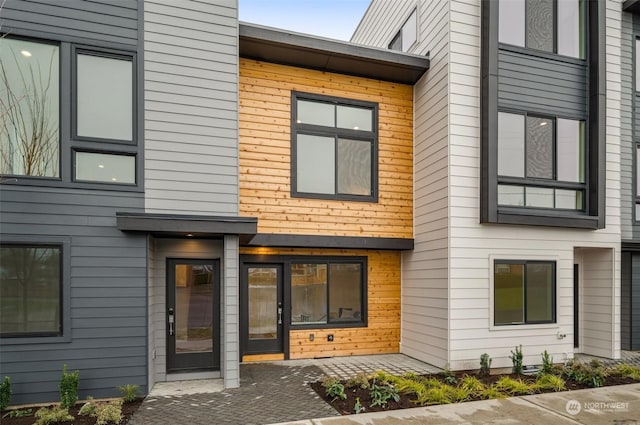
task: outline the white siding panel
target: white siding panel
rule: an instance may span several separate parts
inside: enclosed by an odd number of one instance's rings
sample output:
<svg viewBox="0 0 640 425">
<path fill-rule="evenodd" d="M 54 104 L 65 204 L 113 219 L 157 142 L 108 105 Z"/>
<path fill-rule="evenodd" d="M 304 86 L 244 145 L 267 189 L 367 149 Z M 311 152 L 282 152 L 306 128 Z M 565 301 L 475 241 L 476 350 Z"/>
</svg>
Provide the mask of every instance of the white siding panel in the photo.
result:
<svg viewBox="0 0 640 425">
<path fill-rule="evenodd" d="M 145 90 L 145 208 L 147 212 L 216 215 L 238 215 L 238 122 L 237 118 L 238 60 L 238 39 L 237 2 L 233 0 L 210 3 L 187 0 L 176 2 L 165 0 L 146 0 L 144 10 L 145 45 L 144 66 Z"/>
<path fill-rule="evenodd" d="M 632 137 L 633 97 L 633 56 L 634 43 L 633 28 L 633 16 L 629 13 L 622 13 L 621 64 L 621 96 L 620 135 L 621 157 L 620 165 L 621 207 L 621 232 L 623 240 L 633 239 L 633 210 L 635 206 L 633 188 L 633 159 L 635 155 Z"/>
</svg>

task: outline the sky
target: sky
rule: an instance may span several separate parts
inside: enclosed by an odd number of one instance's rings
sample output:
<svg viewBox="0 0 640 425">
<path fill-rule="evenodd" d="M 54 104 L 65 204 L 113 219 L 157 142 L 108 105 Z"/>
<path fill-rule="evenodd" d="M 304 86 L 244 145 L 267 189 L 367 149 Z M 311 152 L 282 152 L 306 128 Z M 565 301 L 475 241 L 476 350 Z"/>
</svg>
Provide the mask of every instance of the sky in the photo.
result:
<svg viewBox="0 0 640 425">
<path fill-rule="evenodd" d="M 279 28 L 309 34 L 341 40 L 348 41 L 353 33 L 369 4 L 371 0 L 239 0 L 239 17 L 241 21 Z"/>
</svg>

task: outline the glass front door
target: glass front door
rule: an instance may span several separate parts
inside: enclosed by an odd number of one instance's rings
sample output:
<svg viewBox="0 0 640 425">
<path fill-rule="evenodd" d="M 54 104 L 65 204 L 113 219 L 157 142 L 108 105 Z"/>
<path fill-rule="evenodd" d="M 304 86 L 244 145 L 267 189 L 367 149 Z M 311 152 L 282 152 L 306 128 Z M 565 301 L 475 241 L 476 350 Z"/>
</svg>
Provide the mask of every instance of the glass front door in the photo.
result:
<svg viewBox="0 0 640 425">
<path fill-rule="evenodd" d="M 220 366 L 220 281 L 219 262 L 215 260 L 197 260 L 167 259 L 167 372 L 195 370 L 217 370 Z"/>
<path fill-rule="evenodd" d="M 244 346 L 243 354 L 276 353 L 283 353 L 283 314 L 282 291 L 282 266 L 266 264 L 245 264 L 242 269 L 242 281 L 243 315 L 242 313 Z"/>
</svg>

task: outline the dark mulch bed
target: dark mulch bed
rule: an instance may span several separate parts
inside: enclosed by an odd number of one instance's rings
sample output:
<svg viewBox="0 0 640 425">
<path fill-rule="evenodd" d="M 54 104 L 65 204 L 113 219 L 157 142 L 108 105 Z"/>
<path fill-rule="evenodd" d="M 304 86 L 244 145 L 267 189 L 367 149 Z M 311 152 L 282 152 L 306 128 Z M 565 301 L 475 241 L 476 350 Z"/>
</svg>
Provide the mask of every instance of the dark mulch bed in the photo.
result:
<svg viewBox="0 0 640 425">
<path fill-rule="evenodd" d="M 8 412 L 6 411 L 2 411 L 0 417 L 0 423 L 3 425 L 33 425 L 36 420 L 34 416 L 39 407 L 35 408 L 32 408 L 33 412 L 30 416 L 12 418 L 6 417 L 1 417 Z M 73 422 L 64 422 L 65 425 L 95 425 L 96 421 L 96 418 L 88 415 L 78 415 L 78 412 L 84 403 L 79 403 L 74 407 L 69 410 L 70 414 L 75 418 Z M 125 402 L 122 407 L 123 420 L 119 424 L 124 425 L 128 423 L 133 414 L 138 410 L 144 398 L 139 398 L 132 402 Z M 46 407 L 52 407 L 52 405 Z"/>
<path fill-rule="evenodd" d="M 354 408 L 358 397 L 362 406 L 366 408 L 364 412 L 373 412 L 419 407 L 421 406 L 414 401 L 416 397 L 412 394 L 400 394 L 400 400 L 397 402 L 390 400 L 385 407 L 377 406 L 371 407 L 371 398 L 368 389 L 361 389 L 360 387 L 350 388 L 345 388 L 346 399 L 342 400 L 338 399 L 334 400 L 326 395 L 326 391 L 321 382 L 314 382 L 309 384 L 323 400 L 329 404 L 343 415 L 355 414 Z M 453 373 L 458 380 L 466 375 L 477 377 L 480 381 L 488 387 L 496 382 L 504 376 L 508 376 L 514 379 L 521 379 L 528 384 L 535 383 L 537 379 L 533 376 L 513 374 L 498 374 L 486 376 L 482 376 L 478 375 L 477 371 L 462 371 Z M 638 383 L 638 381 L 617 375 L 608 375 L 604 381 L 603 386 L 611 386 Z M 592 388 L 588 386 L 563 377 L 565 379 L 566 391 Z M 441 375 L 424 375 L 425 377 L 438 379 L 439 381 L 444 382 Z M 553 392 L 552 390 L 541 390 L 536 393 L 548 393 Z M 480 400 L 483 398 L 472 398 L 467 401 L 475 401 Z M 346 385 L 346 380 L 341 382 Z"/>
</svg>

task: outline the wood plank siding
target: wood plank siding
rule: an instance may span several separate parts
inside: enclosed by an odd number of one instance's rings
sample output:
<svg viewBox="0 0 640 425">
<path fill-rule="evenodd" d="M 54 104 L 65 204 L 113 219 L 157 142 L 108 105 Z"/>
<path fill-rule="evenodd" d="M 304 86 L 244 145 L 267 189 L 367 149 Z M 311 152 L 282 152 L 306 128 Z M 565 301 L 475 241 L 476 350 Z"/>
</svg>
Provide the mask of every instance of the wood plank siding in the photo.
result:
<svg viewBox="0 0 640 425">
<path fill-rule="evenodd" d="M 412 86 L 323 72 L 245 59 L 240 59 L 239 121 L 240 133 L 240 216 L 258 217 L 258 229 L 260 233 L 272 233 L 407 238 L 413 238 L 413 164 L 412 143 L 413 133 Z M 291 94 L 293 90 L 303 92 L 374 102 L 379 104 L 379 199 L 377 203 L 368 203 L 339 200 L 291 198 Z"/>
<path fill-rule="evenodd" d="M 401 253 L 391 251 L 349 250 L 307 249 L 277 249 L 261 248 L 241 248 L 241 254 L 262 255 L 266 260 L 270 254 L 283 256 L 294 255 L 350 256 L 366 256 L 368 260 L 368 277 L 367 288 L 368 310 L 368 327 L 289 330 L 289 350 L 291 359 L 356 355 L 399 353 L 400 331 L 400 309 Z M 334 342 L 328 342 L 326 338 L 330 334 L 334 334 Z M 309 340 L 309 334 L 314 334 L 314 341 Z"/>
</svg>

